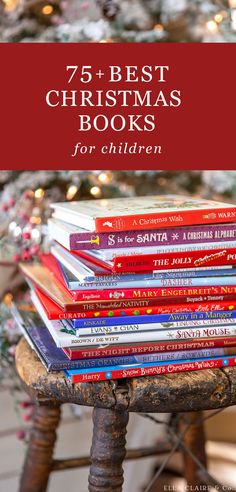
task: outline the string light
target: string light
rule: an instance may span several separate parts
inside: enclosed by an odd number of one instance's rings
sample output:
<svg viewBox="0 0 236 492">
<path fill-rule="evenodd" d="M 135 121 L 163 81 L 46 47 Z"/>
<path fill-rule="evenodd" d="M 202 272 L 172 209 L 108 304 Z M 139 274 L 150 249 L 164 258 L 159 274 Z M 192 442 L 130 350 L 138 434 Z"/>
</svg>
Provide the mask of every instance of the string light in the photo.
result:
<svg viewBox="0 0 236 492">
<path fill-rule="evenodd" d="M 52 5 L 48 4 L 49 5 L 45 5 L 42 9 L 42 13 L 45 15 L 51 15 L 54 9 Z"/>
<path fill-rule="evenodd" d="M 107 39 L 103 39 L 98 42 L 100 43 L 114 43 L 114 41 L 112 39 L 108 38 Z"/>
<path fill-rule="evenodd" d="M 220 13 L 219 13 L 215 15 L 214 19 L 217 24 L 220 24 L 223 20 L 223 15 Z"/>
<path fill-rule="evenodd" d="M 74 185 L 70 185 L 68 189 L 66 195 L 66 199 L 68 200 L 72 200 L 76 194 L 78 190 L 78 187 Z"/>
<path fill-rule="evenodd" d="M 32 216 L 30 218 L 30 223 L 35 225 L 39 225 L 41 223 L 41 219 L 40 217 Z"/>
<path fill-rule="evenodd" d="M 103 173 L 99 174 L 98 178 L 101 183 L 106 184 L 110 182 L 112 178 L 112 173 L 108 172 L 101 172 Z"/>
<path fill-rule="evenodd" d="M 93 186 L 90 190 L 90 194 L 92 194 L 92 195 L 97 197 L 101 196 L 101 189 L 97 186 Z"/>
<path fill-rule="evenodd" d="M 211 20 L 207 22 L 206 25 L 207 29 L 212 33 L 216 33 L 218 31 L 218 27 L 217 23 L 213 20 Z"/>
<path fill-rule="evenodd" d="M 5 10 L 8 12 L 11 12 L 12 11 L 19 5 L 20 1 L 18 0 L 3 0 Z"/>
<path fill-rule="evenodd" d="M 162 24 L 157 24 L 154 26 L 154 30 L 156 31 L 163 32 L 164 28 Z"/>
<path fill-rule="evenodd" d="M 35 192 L 35 194 L 34 192 L 35 198 L 36 198 L 41 200 L 44 196 L 45 193 L 43 189 L 42 188 L 38 188 Z"/>
<path fill-rule="evenodd" d="M 13 295 L 11 293 L 7 293 L 4 297 L 3 300 L 4 304 L 9 307 L 10 307 L 13 301 Z"/>
</svg>

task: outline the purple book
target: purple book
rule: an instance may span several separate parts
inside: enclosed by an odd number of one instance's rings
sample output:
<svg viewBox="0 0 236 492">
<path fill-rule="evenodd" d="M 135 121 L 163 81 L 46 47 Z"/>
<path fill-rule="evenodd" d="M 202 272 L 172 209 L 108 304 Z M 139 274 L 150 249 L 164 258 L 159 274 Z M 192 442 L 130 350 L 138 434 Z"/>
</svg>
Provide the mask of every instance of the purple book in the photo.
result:
<svg viewBox="0 0 236 492">
<path fill-rule="evenodd" d="M 201 226 L 189 226 L 137 231 L 125 231 L 109 233 L 99 233 L 86 231 L 70 224 L 54 219 L 49 219 L 48 223 L 49 231 L 49 235 L 68 250 L 93 250 L 140 247 L 140 248 L 147 247 L 171 245 L 219 242 L 230 241 L 236 241 L 236 224 L 232 223 L 219 225 L 217 224 Z"/>
</svg>

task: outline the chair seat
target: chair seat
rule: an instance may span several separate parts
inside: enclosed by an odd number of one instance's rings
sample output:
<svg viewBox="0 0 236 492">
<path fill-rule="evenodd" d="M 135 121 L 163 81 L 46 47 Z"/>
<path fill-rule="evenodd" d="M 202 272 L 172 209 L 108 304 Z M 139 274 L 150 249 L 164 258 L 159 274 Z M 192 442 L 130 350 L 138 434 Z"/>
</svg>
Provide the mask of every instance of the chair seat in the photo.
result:
<svg viewBox="0 0 236 492">
<path fill-rule="evenodd" d="M 56 372 L 48 373 L 40 360 L 23 337 L 17 345 L 16 354 L 16 369 L 28 393 L 35 400 L 42 404 L 75 403 L 81 405 L 112 409 L 126 409 L 133 412 L 175 412 L 194 411 L 221 408 L 236 404 L 236 368 L 210 369 L 190 372 L 174 373 L 165 375 L 149 376 L 118 380 L 110 380 L 98 382 L 87 382 L 72 384 L 62 372 Z"/>
</svg>

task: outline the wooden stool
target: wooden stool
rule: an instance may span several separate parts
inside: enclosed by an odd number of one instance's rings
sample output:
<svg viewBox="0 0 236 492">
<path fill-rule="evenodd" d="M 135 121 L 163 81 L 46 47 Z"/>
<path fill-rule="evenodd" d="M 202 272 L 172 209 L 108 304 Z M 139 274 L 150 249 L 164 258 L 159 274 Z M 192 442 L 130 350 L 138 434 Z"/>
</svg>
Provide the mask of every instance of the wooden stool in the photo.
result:
<svg viewBox="0 0 236 492">
<path fill-rule="evenodd" d="M 25 339 L 21 339 L 17 347 L 16 356 L 16 368 L 26 391 L 37 404 L 28 450 L 21 479 L 20 492 L 45 492 L 51 471 L 82 466 L 90 464 L 89 485 L 89 492 L 121 492 L 123 481 L 122 463 L 126 455 L 127 460 L 171 451 L 171 445 L 162 445 L 152 448 L 126 451 L 125 446 L 126 442 L 125 438 L 129 412 L 168 413 L 187 412 L 181 426 L 183 441 L 182 449 L 185 467 L 184 475 L 188 484 L 193 486 L 203 482 L 198 472 L 198 468 L 191 455 L 194 454 L 201 463 L 206 467 L 206 459 L 204 447 L 204 433 L 200 411 L 227 407 L 236 403 L 236 368 L 228 368 L 178 373 L 114 381 L 110 380 L 100 382 L 71 384 L 62 372 L 48 374 L 35 353 L 29 346 Z M 56 431 L 60 417 L 60 406 L 63 402 L 94 407 L 93 416 L 93 438 L 90 457 L 61 460 L 53 460 L 53 449 L 56 438 Z M 186 445 L 190 451 L 186 453 Z"/>
</svg>

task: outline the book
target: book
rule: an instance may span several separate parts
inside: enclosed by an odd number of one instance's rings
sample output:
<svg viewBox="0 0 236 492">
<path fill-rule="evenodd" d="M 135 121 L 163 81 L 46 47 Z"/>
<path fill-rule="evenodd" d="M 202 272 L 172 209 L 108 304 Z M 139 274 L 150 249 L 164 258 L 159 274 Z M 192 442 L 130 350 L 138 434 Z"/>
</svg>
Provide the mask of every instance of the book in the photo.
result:
<svg viewBox="0 0 236 492">
<path fill-rule="evenodd" d="M 205 243 L 199 242 L 199 243 L 171 245 L 167 246 L 163 245 L 155 247 L 137 248 L 126 248 L 120 249 L 92 251 L 88 250 L 81 251 L 73 250 L 68 253 L 86 260 L 94 262 L 94 264 L 103 268 L 108 268 L 112 266 L 115 258 L 122 259 L 123 256 L 127 257 L 128 256 L 132 257 L 146 255 L 155 255 L 169 253 L 197 251 L 211 250 L 215 249 L 219 249 L 219 242 L 211 242 Z M 220 243 L 220 247 L 229 249 L 236 248 L 236 241 L 224 241 Z"/>
<path fill-rule="evenodd" d="M 94 256 L 90 253 L 84 251 L 79 253 L 77 252 L 71 253 L 59 245 L 54 245 L 51 249 L 52 254 L 78 279 L 81 281 L 93 280 L 96 276 L 98 277 L 111 274 L 124 274 L 152 272 L 158 273 L 159 270 L 166 270 L 184 268 L 196 268 L 204 266 L 208 268 L 212 266 L 231 266 L 236 264 L 236 247 L 198 250 L 190 250 L 171 252 L 166 252 L 154 254 L 145 254 L 129 256 L 115 256 L 112 261 L 106 262 Z M 85 262 L 89 267 L 89 271 L 84 271 Z"/>
<path fill-rule="evenodd" d="M 175 322 L 180 321 L 189 322 L 197 320 L 233 320 L 236 316 L 236 310 L 231 310 L 233 311 L 227 310 L 229 311 L 215 311 L 180 313 L 157 314 L 129 316 L 96 318 L 76 319 L 70 319 L 69 321 L 73 328 L 101 327 L 103 327 L 118 325 L 123 325 L 135 323 L 141 324 L 150 323 L 162 323 Z"/>
<path fill-rule="evenodd" d="M 52 255 L 70 271 L 78 280 L 87 282 L 92 281 L 97 277 L 109 275 L 111 269 L 110 266 L 105 265 L 105 263 L 93 258 L 89 259 L 83 258 L 83 261 L 78 257 L 72 254 L 60 245 L 56 243 L 52 245 L 51 250 Z M 102 263 L 106 266 L 100 265 L 98 266 L 97 263 Z"/>
<path fill-rule="evenodd" d="M 144 323 L 138 324 L 140 323 L 135 322 L 128 324 L 105 326 L 94 326 L 79 328 L 72 328 L 76 336 L 81 337 L 97 336 L 100 335 L 130 334 L 132 333 L 136 335 L 142 332 L 157 331 L 165 329 L 170 329 L 185 328 L 189 329 L 198 327 L 209 326 L 211 327 L 219 325 L 220 326 L 225 326 L 236 325 L 236 321 L 233 317 L 232 319 L 228 319 L 202 320 L 182 321 L 168 322 Z"/>
<path fill-rule="evenodd" d="M 161 286 L 159 287 L 154 287 L 150 286 L 146 289 L 141 288 L 117 289 L 86 290 L 84 291 L 70 290 L 71 294 L 75 300 L 88 301 L 119 299 L 125 299 L 148 298 L 150 299 L 164 296 L 172 296 L 171 292 L 177 295 L 184 287 L 187 295 L 193 295 L 193 288 L 194 286 L 194 295 L 216 294 L 236 293 L 236 277 L 210 277 L 212 278 L 185 279 L 187 278 L 179 279 L 173 279 L 157 281 L 153 283 Z M 226 289 L 223 291 L 223 286 Z"/>
<path fill-rule="evenodd" d="M 216 356 L 224 356 L 233 348 L 209 348 L 197 350 L 180 351 L 172 352 L 130 355 L 119 356 L 99 357 L 98 359 L 90 358 L 69 360 L 64 351 L 57 347 L 50 333 L 45 325 L 39 317 L 36 312 L 29 311 L 23 306 L 12 307 L 13 316 L 26 339 L 48 371 L 60 371 L 66 369 L 84 369 L 92 367 L 104 367 L 112 365 L 140 363 L 144 363 L 152 361 L 175 360 L 183 358 L 194 358 Z"/>
<path fill-rule="evenodd" d="M 196 360 L 186 360 L 172 361 L 171 365 L 169 361 L 153 363 L 135 364 L 128 366 L 109 366 L 103 369 L 102 368 L 82 370 L 68 370 L 64 371 L 68 379 L 73 383 L 106 380 L 127 378 L 145 376 L 174 373 L 207 369 L 211 369 L 234 366 L 236 365 L 236 359 L 235 355 L 228 355 L 225 357 L 212 357 L 204 359 L 200 358 Z"/>
<path fill-rule="evenodd" d="M 158 287 L 161 279 L 168 286 L 168 281 L 172 282 L 176 279 L 180 279 L 183 281 L 190 278 L 198 279 L 215 277 L 219 276 L 222 278 L 227 276 L 230 277 L 236 276 L 236 269 L 231 266 L 227 267 L 222 266 L 218 267 L 212 267 L 212 269 L 198 268 L 200 269 L 187 269 L 184 271 L 180 269 L 173 271 L 167 271 L 162 273 L 152 272 L 142 274 L 118 275 L 116 280 L 110 280 L 109 276 L 99 278 L 91 282 L 81 282 L 68 270 L 59 262 L 57 262 L 57 266 L 56 268 L 60 270 L 59 276 L 57 273 L 55 268 L 51 264 L 50 270 L 55 272 L 55 276 L 71 291 L 81 291 L 85 292 L 87 290 L 93 291 L 118 288 L 123 289 L 123 288 L 146 287 Z"/>
<path fill-rule="evenodd" d="M 199 327 L 196 329 L 168 329 L 136 333 L 134 338 L 134 333 L 128 333 L 112 335 L 101 335 L 86 337 L 79 337 L 74 334 L 73 330 L 71 330 L 64 324 L 64 320 L 49 320 L 39 299 L 33 291 L 31 294 L 32 301 L 40 316 L 50 332 L 58 348 L 59 347 L 69 347 L 75 345 L 82 345 L 82 346 L 126 343 L 139 342 L 154 342 L 172 339 L 189 339 L 213 337 L 230 337 L 236 335 L 236 323 L 229 326 L 205 327 Z"/>
<path fill-rule="evenodd" d="M 193 340 L 185 340 L 151 343 L 140 343 L 109 345 L 104 346 L 98 345 L 86 347 L 65 347 L 62 349 L 69 359 L 73 359 L 94 358 L 115 356 L 122 355 L 127 355 L 166 352 L 207 349 L 221 347 L 236 347 L 236 341 L 235 337 L 229 337 L 225 338 L 220 337 L 216 338 L 212 338 Z"/>
<path fill-rule="evenodd" d="M 126 316 L 131 316 L 159 314 L 183 313 L 192 313 L 200 311 L 215 311 L 224 310 L 231 311 L 236 309 L 236 304 L 231 300 L 223 302 L 205 302 L 201 297 L 199 302 L 186 304 L 164 304 L 160 306 L 154 306 L 150 308 L 143 307 L 132 309 L 134 308 L 119 309 L 98 311 L 94 310 L 84 312 L 72 311 L 66 311 L 61 308 L 44 293 L 40 289 L 36 288 L 35 289 L 36 294 L 44 308 L 48 318 L 51 319 L 86 319 L 91 318 L 98 319 L 106 317 L 110 318 L 117 317 L 121 317 L 126 318 Z"/>
<path fill-rule="evenodd" d="M 107 249 L 112 250 L 118 248 L 128 248 L 132 246 L 134 248 L 146 248 L 153 245 L 160 245 L 165 246 L 173 244 L 190 244 L 200 242 L 221 242 L 227 240 L 236 240 L 236 223 L 207 225 L 184 227 L 170 227 L 166 229 L 138 230 L 114 232 L 112 233 L 97 233 L 94 231 L 90 232 L 60 220 L 48 219 L 48 228 L 49 236 L 56 241 L 69 250 L 94 250 Z"/>
<path fill-rule="evenodd" d="M 80 227 L 89 231 L 104 232 L 151 229 L 158 227 L 161 228 L 199 224 L 226 223 L 236 221 L 236 205 L 201 199 L 194 199 L 188 196 L 171 195 L 155 196 L 117 198 L 106 200 L 107 199 L 54 203 L 51 205 L 54 210 L 53 217 Z"/>
<path fill-rule="evenodd" d="M 143 255 L 131 257 L 130 256 L 116 257 L 110 270 L 114 273 L 125 272 L 139 272 L 158 271 L 158 269 L 183 268 L 205 266 L 205 267 L 217 265 L 232 265 L 236 264 L 236 248 L 219 248 L 219 249 L 199 251 L 168 253 L 161 253 L 157 255 Z"/>
</svg>

